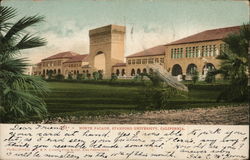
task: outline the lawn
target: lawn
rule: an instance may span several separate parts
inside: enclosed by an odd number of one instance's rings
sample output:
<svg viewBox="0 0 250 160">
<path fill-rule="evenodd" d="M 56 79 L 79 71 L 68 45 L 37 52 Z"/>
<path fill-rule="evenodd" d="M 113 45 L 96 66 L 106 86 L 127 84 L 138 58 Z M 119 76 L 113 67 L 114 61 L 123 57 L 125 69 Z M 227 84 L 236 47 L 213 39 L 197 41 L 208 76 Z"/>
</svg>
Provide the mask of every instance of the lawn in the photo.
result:
<svg viewBox="0 0 250 160">
<path fill-rule="evenodd" d="M 66 115 L 84 115 L 88 116 L 105 115 L 110 115 L 124 113 L 138 112 L 138 99 L 140 96 L 138 91 L 144 86 L 115 85 L 101 84 L 80 83 L 68 82 L 48 82 L 50 87 L 51 91 L 45 99 L 47 104 L 48 110 L 51 116 Z M 204 106 L 204 107 L 214 105 L 219 103 L 215 103 L 220 90 L 216 89 L 212 89 L 208 90 L 204 89 L 190 89 L 189 93 L 184 96 L 178 96 L 171 98 L 169 104 L 167 108 L 175 109 L 199 107 Z"/>
</svg>

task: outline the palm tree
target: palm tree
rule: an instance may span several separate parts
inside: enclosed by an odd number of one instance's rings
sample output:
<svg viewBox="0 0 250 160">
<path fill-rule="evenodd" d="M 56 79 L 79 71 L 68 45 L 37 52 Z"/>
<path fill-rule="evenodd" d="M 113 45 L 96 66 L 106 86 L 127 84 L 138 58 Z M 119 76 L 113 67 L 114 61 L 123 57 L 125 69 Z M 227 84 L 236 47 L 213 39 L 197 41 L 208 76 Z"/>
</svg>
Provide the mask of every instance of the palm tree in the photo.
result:
<svg viewBox="0 0 250 160">
<path fill-rule="evenodd" d="M 218 74 L 222 74 L 226 78 L 230 80 L 230 86 L 224 91 L 222 93 L 218 98 L 218 100 L 225 99 L 223 100 L 238 101 L 248 100 L 249 89 L 247 83 L 248 85 L 248 78 L 249 74 L 248 67 L 249 60 L 248 55 L 248 49 L 250 42 L 250 25 L 248 24 L 246 25 L 241 26 L 240 32 L 228 35 L 223 41 L 227 44 L 228 48 L 221 54 L 216 58 L 221 60 L 221 65 L 219 70 L 213 71 L 211 75 Z"/>
<path fill-rule="evenodd" d="M 21 118 L 25 118 L 36 115 L 40 117 L 46 115 L 47 111 L 46 109 L 46 105 L 42 98 L 48 92 L 48 88 L 46 83 L 39 77 L 31 76 L 24 74 L 25 69 L 29 66 L 27 58 L 19 58 L 21 54 L 20 50 L 43 46 L 47 43 L 45 40 L 26 32 L 27 28 L 36 24 L 43 21 L 45 17 L 38 16 L 24 17 L 14 23 L 9 21 L 16 17 L 16 9 L 12 8 L 13 7 L 0 6 L 0 112 L 1 122 L 10 122 Z M 1 0 L 0 3 L 1 6 Z"/>
</svg>

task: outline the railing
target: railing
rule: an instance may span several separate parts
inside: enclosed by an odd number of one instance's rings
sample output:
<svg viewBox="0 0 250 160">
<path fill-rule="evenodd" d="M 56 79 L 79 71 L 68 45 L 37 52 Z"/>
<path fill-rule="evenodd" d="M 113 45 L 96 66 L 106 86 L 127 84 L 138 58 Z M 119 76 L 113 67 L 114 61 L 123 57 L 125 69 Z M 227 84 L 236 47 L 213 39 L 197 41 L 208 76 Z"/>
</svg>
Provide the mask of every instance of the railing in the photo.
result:
<svg viewBox="0 0 250 160">
<path fill-rule="evenodd" d="M 148 68 L 154 69 L 152 70 L 157 73 L 158 76 L 165 82 L 169 85 L 179 90 L 188 91 L 188 89 L 185 85 L 180 82 L 178 82 L 178 80 L 169 73 L 163 68 L 163 66 L 157 64 L 153 64 L 151 65 L 147 65 L 147 69 Z"/>
</svg>

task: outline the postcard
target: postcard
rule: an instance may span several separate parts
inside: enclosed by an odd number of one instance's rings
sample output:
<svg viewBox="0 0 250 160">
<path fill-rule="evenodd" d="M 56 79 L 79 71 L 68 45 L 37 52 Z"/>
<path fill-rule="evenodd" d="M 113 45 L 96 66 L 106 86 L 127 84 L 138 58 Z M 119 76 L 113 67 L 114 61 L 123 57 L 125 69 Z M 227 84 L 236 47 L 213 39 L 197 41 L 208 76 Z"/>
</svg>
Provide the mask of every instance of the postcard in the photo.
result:
<svg viewBox="0 0 250 160">
<path fill-rule="evenodd" d="M 119 160 L 128 159 L 138 160 L 147 159 L 175 160 L 198 159 L 202 160 L 229 159 L 245 160 L 249 158 L 249 105 L 250 73 L 249 62 L 250 48 L 249 1 L 240 0 L 130 0 L 0 0 L 0 156 L 0 160 L 27 159 L 47 160 L 72 159 L 115 159 Z"/>
</svg>

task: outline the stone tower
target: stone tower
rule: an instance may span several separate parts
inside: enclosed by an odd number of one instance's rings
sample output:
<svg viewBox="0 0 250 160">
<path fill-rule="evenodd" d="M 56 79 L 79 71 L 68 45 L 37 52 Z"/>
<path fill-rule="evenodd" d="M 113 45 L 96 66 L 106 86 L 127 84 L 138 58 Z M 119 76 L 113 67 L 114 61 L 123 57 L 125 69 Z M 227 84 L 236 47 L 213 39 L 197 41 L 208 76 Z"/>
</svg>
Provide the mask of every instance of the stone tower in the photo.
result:
<svg viewBox="0 0 250 160">
<path fill-rule="evenodd" d="M 89 59 L 89 64 L 91 68 L 91 72 L 102 70 L 104 74 L 104 78 L 110 78 L 112 73 L 112 66 L 116 64 L 116 63 L 120 63 L 124 62 L 124 42 L 126 29 L 125 26 L 111 25 L 107 25 L 109 26 L 106 26 L 90 30 L 89 33 L 90 43 L 90 47 L 89 52 L 90 50 Z"/>
</svg>

